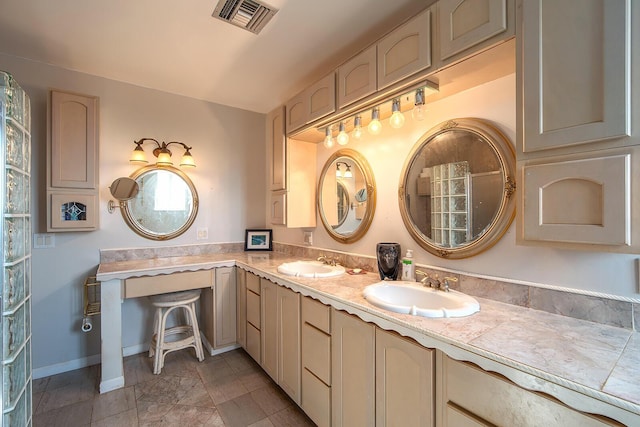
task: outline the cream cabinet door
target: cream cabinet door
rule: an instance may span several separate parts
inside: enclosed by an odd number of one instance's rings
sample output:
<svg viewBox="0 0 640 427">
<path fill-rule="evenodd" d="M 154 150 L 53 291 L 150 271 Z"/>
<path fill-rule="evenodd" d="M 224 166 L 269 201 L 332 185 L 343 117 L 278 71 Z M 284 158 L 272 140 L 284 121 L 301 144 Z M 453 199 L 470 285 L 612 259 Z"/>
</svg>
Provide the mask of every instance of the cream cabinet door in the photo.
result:
<svg viewBox="0 0 640 427">
<path fill-rule="evenodd" d="M 523 21 L 519 55 L 522 63 L 519 73 L 522 77 L 523 100 L 518 104 L 523 116 L 522 152 L 527 152 L 574 145 L 621 137 L 630 134 L 630 57 L 632 50 L 630 44 L 631 29 L 630 22 L 631 1 L 579 0 L 547 1 L 539 0 L 530 0 L 522 2 L 522 17 Z"/>
<path fill-rule="evenodd" d="M 277 286 L 278 338 L 278 383 L 283 390 L 298 404 L 300 404 L 301 390 L 301 369 L 300 330 L 301 321 L 300 314 L 300 294 L 293 291 L 285 287 Z"/>
<path fill-rule="evenodd" d="M 261 315 L 261 366 L 277 384 L 278 381 L 278 336 L 277 291 L 278 285 L 266 279 L 260 278 L 260 285 Z"/>
<path fill-rule="evenodd" d="M 306 124 L 308 121 L 309 116 L 307 103 L 308 101 L 304 92 L 301 92 L 286 103 L 286 112 L 285 116 L 286 120 L 286 133 L 288 134 L 296 130 Z"/>
<path fill-rule="evenodd" d="M 347 313 L 332 309 L 331 323 L 332 327 L 332 423 L 333 427 L 368 426 L 375 426 L 375 326 Z"/>
<path fill-rule="evenodd" d="M 373 45 L 357 55 L 341 66 L 337 69 L 338 87 L 338 104 L 339 108 L 343 108 L 354 102 L 374 93 L 377 88 L 377 77 L 376 46 Z"/>
<path fill-rule="evenodd" d="M 219 348 L 231 345 L 236 343 L 236 279 L 234 267 L 221 267 L 215 269 L 215 284 L 214 288 L 215 296 L 215 341 L 214 348 Z"/>
<path fill-rule="evenodd" d="M 285 111 L 284 107 L 278 107 L 267 114 L 266 121 L 266 134 L 269 182 L 270 190 L 274 191 L 286 189 L 286 147 L 285 124 Z"/>
<path fill-rule="evenodd" d="M 316 162 L 317 144 L 313 143 L 305 142 L 289 138 L 287 143 L 288 159 L 288 192 L 284 201 L 286 216 L 286 224 L 288 228 L 292 228 L 307 227 L 311 228 L 316 226 Z"/>
<path fill-rule="evenodd" d="M 466 50 L 470 50 L 485 41 L 495 36 L 506 32 L 508 27 L 508 8 L 513 8 L 515 3 L 511 0 L 441 0 L 437 2 L 438 10 L 440 58 L 444 61 Z M 511 26 L 511 35 L 513 35 L 514 22 Z M 513 17 L 513 12 L 509 11 Z"/>
<path fill-rule="evenodd" d="M 431 52 L 431 8 L 423 12 L 387 35 L 377 43 L 377 86 L 379 90 L 391 85 L 417 72 L 428 68 L 432 65 Z"/>
<path fill-rule="evenodd" d="M 246 290 L 246 271 L 240 268 L 236 267 L 236 297 L 237 301 L 236 324 L 237 325 L 236 330 L 237 343 L 246 350 Z"/>
<path fill-rule="evenodd" d="M 247 272 L 245 277 L 246 283 L 246 348 L 248 353 L 257 363 L 261 364 L 261 320 L 260 282 L 260 278 L 253 273 Z"/>
<path fill-rule="evenodd" d="M 329 114 L 334 112 L 336 104 L 335 83 L 335 73 L 333 72 L 326 76 L 316 83 L 305 90 L 308 111 L 308 115 L 307 119 L 308 123 L 312 122 Z"/>
<path fill-rule="evenodd" d="M 376 356 L 376 426 L 433 426 L 435 419 L 434 391 L 435 387 L 434 378 L 434 351 L 423 347 L 396 334 L 376 328 L 375 338 Z"/>
</svg>

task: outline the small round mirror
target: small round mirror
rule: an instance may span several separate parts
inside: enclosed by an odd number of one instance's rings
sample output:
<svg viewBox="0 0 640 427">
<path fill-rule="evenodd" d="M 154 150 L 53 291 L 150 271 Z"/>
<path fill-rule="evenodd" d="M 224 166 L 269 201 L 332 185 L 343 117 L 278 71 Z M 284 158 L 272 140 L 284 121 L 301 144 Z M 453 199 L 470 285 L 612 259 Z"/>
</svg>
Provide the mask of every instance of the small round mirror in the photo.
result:
<svg viewBox="0 0 640 427">
<path fill-rule="evenodd" d="M 333 154 L 327 161 L 320 176 L 320 180 L 318 188 L 318 208 L 321 220 L 326 230 L 333 239 L 343 243 L 352 243 L 362 238 L 368 229 L 372 221 L 375 209 L 376 197 L 375 183 L 369 164 L 361 154 L 353 150 L 347 149 L 342 149 Z"/>
<path fill-rule="evenodd" d="M 184 172 L 171 166 L 160 166 L 152 165 L 141 168 L 131 175 L 131 179 L 138 184 L 139 190 L 136 196 L 122 203 L 122 215 L 127 223 L 135 232 L 144 237 L 155 240 L 166 240 L 174 238 L 184 233 L 194 221 L 198 210 L 198 197 L 193 183 Z"/>
<path fill-rule="evenodd" d="M 110 191 L 112 196 L 119 201 L 125 201 L 133 198 L 137 195 L 139 188 L 138 183 L 134 179 L 127 177 L 121 177 L 114 180 L 110 187 Z"/>
</svg>

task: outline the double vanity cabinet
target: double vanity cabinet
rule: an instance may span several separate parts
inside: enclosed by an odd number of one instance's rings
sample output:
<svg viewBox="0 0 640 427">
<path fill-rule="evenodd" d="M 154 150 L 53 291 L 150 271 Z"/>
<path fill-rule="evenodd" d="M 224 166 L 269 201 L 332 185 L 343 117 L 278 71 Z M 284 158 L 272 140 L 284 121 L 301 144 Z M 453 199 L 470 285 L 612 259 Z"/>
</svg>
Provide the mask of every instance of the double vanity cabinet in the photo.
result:
<svg viewBox="0 0 640 427">
<path fill-rule="evenodd" d="M 278 284 L 269 279 L 238 267 L 236 271 L 238 288 L 238 337 L 247 337 L 238 342 L 308 416 L 319 426 L 383 426 L 388 425 L 437 426 L 550 425 L 614 426 L 621 425 L 609 419 L 580 412 L 567 406 L 548 395 L 523 388 L 501 375 L 486 371 L 472 363 L 458 360 L 439 349 L 430 348 L 399 334 Z M 534 383 L 541 380 L 523 373 L 517 373 L 525 382 Z M 573 398 L 587 398 L 576 393 Z M 588 409 L 592 401 L 582 405 Z"/>
</svg>

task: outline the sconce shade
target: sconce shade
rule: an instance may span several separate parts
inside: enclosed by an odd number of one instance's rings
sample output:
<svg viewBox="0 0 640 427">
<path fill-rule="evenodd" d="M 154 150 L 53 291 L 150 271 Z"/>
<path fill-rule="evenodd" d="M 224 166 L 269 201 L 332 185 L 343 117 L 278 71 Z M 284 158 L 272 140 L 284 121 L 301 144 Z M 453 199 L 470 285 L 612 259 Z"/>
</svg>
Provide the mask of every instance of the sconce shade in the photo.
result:
<svg viewBox="0 0 640 427">
<path fill-rule="evenodd" d="M 144 164 L 148 163 L 145 152 L 144 151 L 139 144 L 135 148 L 132 152 L 130 159 L 130 163 L 139 164 Z"/>
<path fill-rule="evenodd" d="M 173 163 L 171 160 L 171 155 L 170 151 L 165 148 L 166 149 L 163 149 L 159 152 L 156 164 L 159 165 L 173 165 Z"/>
<path fill-rule="evenodd" d="M 181 160 L 180 166 L 185 167 L 196 167 L 195 161 L 194 160 L 189 150 L 190 149 L 187 149 L 184 154 Z"/>
</svg>

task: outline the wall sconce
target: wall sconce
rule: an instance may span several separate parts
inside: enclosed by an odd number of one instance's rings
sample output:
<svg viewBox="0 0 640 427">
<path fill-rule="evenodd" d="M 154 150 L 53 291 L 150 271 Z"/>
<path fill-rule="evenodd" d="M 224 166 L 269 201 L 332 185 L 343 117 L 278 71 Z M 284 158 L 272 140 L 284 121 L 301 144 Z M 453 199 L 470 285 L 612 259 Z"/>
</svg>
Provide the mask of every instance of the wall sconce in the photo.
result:
<svg viewBox="0 0 640 427">
<path fill-rule="evenodd" d="M 332 135 L 331 127 L 327 125 L 325 132 L 325 138 L 323 142 L 324 147 L 329 149 L 333 147 L 334 145 L 334 141 Z"/>
<path fill-rule="evenodd" d="M 405 120 L 404 114 L 401 112 L 400 105 L 400 99 L 399 98 L 392 100 L 392 114 L 389 121 L 392 128 L 397 129 L 401 128 L 404 124 Z"/>
<path fill-rule="evenodd" d="M 130 158 L 130 163 L 137 164 L 144 164 L 148 163 L 145 152 L 142 147 L 143 143 L 147 141 L 150 141 L 156 144 L 156 148 L 153 149 L 154 156 L 157 157 L 156 165 L 173 165 L 171 158 L 172 154 L 168 147 L 169 145 L 174 144 L 182 146 L 185 151 L 180 162 L 180 166 L 185 167 L 196 167 L 195 162 L 190 152 L 192 148 L 181 142 L 174 141 L 166 143 L 164 142 L 161 143 L 152 138 L 143 138 L 138 141 L 134 141 L 135 147 Z"/>
<path fill-rule="evenodd" d="M 416 121 L 422 121 L 425 117 L 425 110 L 424 91 L 421 87 L 415 91 L 415 102 L 414 107 L 412 111 L 412 118 Z"/>
<path fill-rule="evenodd" d="M 339 125 L 339 132 L 337 138 L 337 143 L 340 145 L 345 145 L 347 144 L 349 140 L 349 136 L 346 132 L 345 130 L 345 126 L 344 122 L 340 122 Z"/>
<path fill-rule="evenodd" d="M 362 119 L 359 115 L 354 118 L 354 128 L 352 134 L 353 138 L 356 139 L 360 139 L 362 136 L 362 129 L 361 124 L 362 126 Z"/>
<path fill-rule="evenodd" d="M 352 167 L 345 162 L 337 162 L 336 165 L 336 177 L 339 178 L 343 178 L 341 177 L 348 178 L 352 178 L 353 176 L 350 167 Z M 346 169 L 343 176 L 340 165 L 345 165 Z"/>
<path fill-rule="evenodd" d="M 368 131 L 373 135 L 378 135 L 381 133 L 382 129 L 382 125 L 379 119 L 379 110 L 377 107 L 372 110 L 372 119 L 368 126 Z"/>
</svg>

